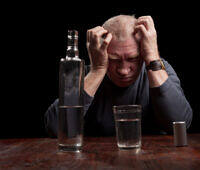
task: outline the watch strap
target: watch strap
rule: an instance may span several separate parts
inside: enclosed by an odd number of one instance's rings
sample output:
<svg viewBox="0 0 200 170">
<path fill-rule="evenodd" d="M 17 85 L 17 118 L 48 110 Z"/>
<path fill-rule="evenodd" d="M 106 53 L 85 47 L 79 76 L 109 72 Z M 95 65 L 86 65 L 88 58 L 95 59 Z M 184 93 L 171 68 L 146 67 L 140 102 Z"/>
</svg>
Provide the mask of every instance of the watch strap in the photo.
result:
<svg viewBox="0 0 200 170">
<path fill-rule="evenodd" d="M 160 70 L 165 70 L 165 67 L 163 61 L 160 59 L 152 61 L 151 61 L 149 65 L 146 66 L 146 69 L 149 70 L 155 71 Z"/>
</svg>

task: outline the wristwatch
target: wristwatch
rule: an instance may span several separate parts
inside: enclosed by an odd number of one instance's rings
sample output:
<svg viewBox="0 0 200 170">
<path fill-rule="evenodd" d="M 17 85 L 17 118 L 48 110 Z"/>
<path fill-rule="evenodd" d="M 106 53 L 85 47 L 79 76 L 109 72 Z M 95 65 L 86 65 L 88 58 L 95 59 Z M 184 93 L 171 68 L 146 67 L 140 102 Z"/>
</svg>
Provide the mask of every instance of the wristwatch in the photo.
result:
<svg viewBox="0 0 200 170">
<path fill-rule="evenodd" d="M 146 66 L 146 69 L 149 70 L 155 71 L 160 70 L 165 70 L 165 67 L 163 61 L 160 59 L 152 61 L 151 61 L 149 65 Z"/>
</svg>

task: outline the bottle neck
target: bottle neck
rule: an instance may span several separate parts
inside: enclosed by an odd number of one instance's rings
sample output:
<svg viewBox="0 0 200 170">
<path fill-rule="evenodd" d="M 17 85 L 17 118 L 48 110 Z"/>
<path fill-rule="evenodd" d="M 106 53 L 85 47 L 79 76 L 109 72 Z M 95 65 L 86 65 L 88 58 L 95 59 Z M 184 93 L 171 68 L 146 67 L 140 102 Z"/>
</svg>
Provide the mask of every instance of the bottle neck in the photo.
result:
<svg viewBox="0 0 200 170">
<path fill-rule="evenodd" d="M 79 54 L 78 45 L 75 46 L 69 45 L 67 47 L 66 57 L 69 58 L 79 58 Z"/>
<path fill-rule="evenodd" d="M 66 58 L 79 58 L 78 42 L 78 36 L 74 34 L 71 34 L 74 32 L 70 32 L 68 35 L 67 45 Z"/>
</svg>

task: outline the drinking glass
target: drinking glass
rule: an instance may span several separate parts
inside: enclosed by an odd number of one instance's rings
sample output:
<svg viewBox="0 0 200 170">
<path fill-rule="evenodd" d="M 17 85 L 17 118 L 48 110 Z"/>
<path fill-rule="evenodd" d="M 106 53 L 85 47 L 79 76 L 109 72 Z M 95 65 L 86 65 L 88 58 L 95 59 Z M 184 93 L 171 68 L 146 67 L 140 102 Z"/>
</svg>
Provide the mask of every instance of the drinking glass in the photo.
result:
<svg viewBox="0 0 200 170">
<path fill-rule="evenodd" d="M 115 121 L 116 134 L 117 140 L 117 144 L 120 149 L 124 149 L 139 148 L 141 147 L 141 113 L 142 109 L 141 105 L 122 105 L 118 106 L 113 106 L 114 117 Z"/>
</svg>

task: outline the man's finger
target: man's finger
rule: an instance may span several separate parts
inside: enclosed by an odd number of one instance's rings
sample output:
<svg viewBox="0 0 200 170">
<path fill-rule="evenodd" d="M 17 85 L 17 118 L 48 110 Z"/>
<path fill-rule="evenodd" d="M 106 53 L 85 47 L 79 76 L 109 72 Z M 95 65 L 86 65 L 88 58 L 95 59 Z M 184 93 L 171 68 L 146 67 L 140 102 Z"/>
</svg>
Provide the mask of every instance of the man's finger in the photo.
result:
<svg viewBox="0 0 200 170">
<path fill-rule="evenodd" d="M 94 28 L 89 30 L 88 33 L 89 31 L 88 40 L 89 38 L 88 42 L 89 42 L 91 46 L 94 46 L 98 47 L 102 44 L 100 44 L 100 40 L 103 34 L 107 33 L 107 29 L 106 31 L 103 27 L 98 26 Z"/>
<path fill-rule="evenodd" d="M 150 27 L 154 27 L 154 23 L 152 17 L 150 16 L 142 16 L 144 17 L 140 17 L 137 19 L 137 23 L 136 24 L 142 23 L 146 25 L 145 26 L 149 27 L 147 29 Z"/>
<path fill-rule="evenodd" d="M 138 18 L 138 20 L 143 19 L 147 19 L 153 21 L 152 17 L 150 16 L 142 16 Z"/>
<path fill-rule="evenodd" d="M 90 40 L 90 34 L 88 29 L 87 31 L 87 42 L 91 41 Z"/>
<path fill-rule="evenodd" d="M 112 39 L 112 34 L 110 33 L 109 32 L 104 40 L 103 40 L 101 48 L 104 50 L 106 50 L 108 46 Z"/>
<path fill-rule="evenodd" d="M 137 21 L 136 26 L 139 25 L 144 25 L 147 31 L 148 29 L 149 31 L 149 24 L 147 20 L 139 20 L 141 21 Z"/>
<path fill-rule="evenodd" d="M 103 35 L 107 33 L 108 31 L 104 29 L 100 29 L 102 30 L 97 31 L 95 35 L 96 35 L 96 38 L 99 46 L 99 48 L 104 40 Z"/>
<path fill-rule="evenodd" d="M 96 27 L 88 30 L 87 31 L 87 41 L 90 42 L 91 41 L 91 37 L 93 33 L 94 32 L 95 32 L 100 29 L 102 28 L 99 26 Z"/>
<path fill-rule="evenodd" d="M 102 37 L 102 35 L 108 32 L 108 31 L 104 29 L 101 29 L 97 31 L 96 34 L 97 36 Z"/>
<path fill-rule="evenodd" d="M 143 34 L 141 35 L 147 36 L 148 33 L 144 25 L 138 25 L 134 27 L 136 28 L 135 29 L 134 34 L 137 34 L 139 31 Z"/>
<path fill-rule="evenodd" d="M 99 29 L 103 29 L 102 28 L 101 26 L 97 26 L 92 29 L 91 30 L 95 32 L 99 30 Z"/>
<path fill-rule="evenodd" d="M 99 26 L 96 27 L 90 30 L 92 36 L 95 36 L 99 31 L 104 30 L 104 28 Z"/>
</svg>

